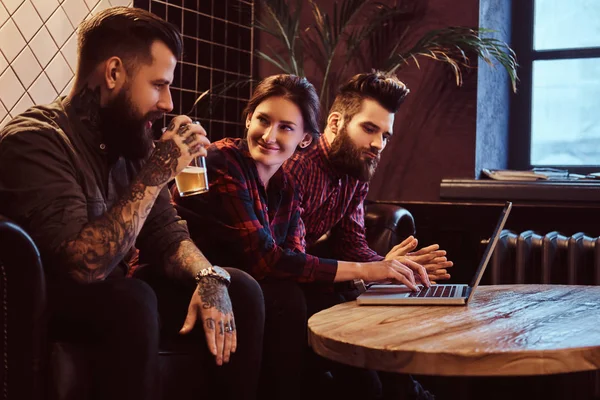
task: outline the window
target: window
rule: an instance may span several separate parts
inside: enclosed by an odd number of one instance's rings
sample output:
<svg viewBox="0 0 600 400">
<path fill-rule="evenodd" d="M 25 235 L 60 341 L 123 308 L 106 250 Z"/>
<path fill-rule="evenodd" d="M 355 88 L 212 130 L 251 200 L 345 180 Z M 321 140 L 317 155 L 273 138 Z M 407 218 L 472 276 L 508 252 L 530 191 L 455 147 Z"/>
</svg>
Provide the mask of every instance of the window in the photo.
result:
<svg viewBox="0 0 600 400">
<path fill-rule="evenodd" d="M 511 110 L 511 167 L 521 169 L 542 166 L 563 167 L 575 172 L 600 172 L 600 0 L 519 0 L 513 1 L 512 46 L 516 51 L 520 68 L 519 94 L 513 98 Z"/>
</svg>

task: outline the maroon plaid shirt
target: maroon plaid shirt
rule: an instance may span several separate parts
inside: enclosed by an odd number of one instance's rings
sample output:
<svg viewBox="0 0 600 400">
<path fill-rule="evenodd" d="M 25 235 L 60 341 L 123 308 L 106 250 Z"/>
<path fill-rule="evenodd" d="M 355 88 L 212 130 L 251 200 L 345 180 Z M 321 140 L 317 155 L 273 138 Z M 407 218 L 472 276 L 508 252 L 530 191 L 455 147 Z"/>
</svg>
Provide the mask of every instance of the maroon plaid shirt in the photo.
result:
<svg viewBox="0 0 600 400">
<path fill-rule="evenodd" d="M 304 152 L 298 152 L 284 164 L 284 169 L 289 175 L 295 177 L 296 187 L 303 211 L 302 216 L 306 230 L 306 241 L 308 248 L 327 232 L 331 230 L 335 241 L 335 248 L 331 249 L 339 260 L 360 262 L 379 261 L 385 259 L 368 247 L 365 235 L 364 214 L 364 201 L 368 192 L 368 183 L 359 181 L 347 175 L 337 173 L 329 162 L 328 155 L 330 146 L 323 134 L 316 143 Z"/>
<path fill-rule="evenodd" d="M 310 282 L 315 281 L 332 282 L 337 271 L 337 261 L 319 258 L 305 254 L 304 225 L 300 216 L 299 201 L 291 182 L 281 168 L 271 179 L 267 189 L 261 184 L 255 164 L 249 153 L 246 140 L 238 139 L 224 139 L 212 144 L 208 150 L 207 163 L 210 191 L 204 194 L 182 198 L 175 194 L 175 202 L 184 209 L 193 240 L 212 263 L 245 270 L 258 280 L 270 277 L 281 278 L 292 278 L 300 282 Z"/>
</svg>

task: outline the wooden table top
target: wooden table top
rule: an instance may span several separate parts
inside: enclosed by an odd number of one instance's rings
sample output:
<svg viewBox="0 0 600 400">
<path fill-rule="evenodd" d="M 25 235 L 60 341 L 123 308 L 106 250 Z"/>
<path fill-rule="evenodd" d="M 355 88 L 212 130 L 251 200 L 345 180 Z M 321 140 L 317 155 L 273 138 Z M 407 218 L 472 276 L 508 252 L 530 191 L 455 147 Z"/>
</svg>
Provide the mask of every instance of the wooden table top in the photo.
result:
<svg viewBox="0 0 600 400">
<path fill-rule="evenodd" d="M 315 352 L 327 358 L 350 365 L 385 371 L 448 376 L 494 376 L 543 375 L 600 369 L 600 286 L 532 285 L 499 285 L 495 286 L 479 286 L 469 306 L 358 306 L 355 301 L 341 304 L 315 314 L 308 322 L 310 343 Z"/>
</svg>

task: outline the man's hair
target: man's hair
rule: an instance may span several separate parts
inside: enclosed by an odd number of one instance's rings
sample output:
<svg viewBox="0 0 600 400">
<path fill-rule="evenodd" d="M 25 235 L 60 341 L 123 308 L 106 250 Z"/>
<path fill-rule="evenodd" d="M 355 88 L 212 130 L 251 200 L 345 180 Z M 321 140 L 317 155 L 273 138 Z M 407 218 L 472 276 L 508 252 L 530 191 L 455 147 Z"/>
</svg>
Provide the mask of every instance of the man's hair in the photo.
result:
<svg viewBox="0 0 600 400">
<path fill-rule="evenodd" d="M 363 73 L 353 76 L 348 82 L 341 86 L 332 106 L 329 113 L 339 112 L 348 123 L 360 110 L 364 99 L 369 98 L 374 100 L 391 113 L 396 113 L 410 90 L 395 75 L 378 71 L 374 71 L 370 73 Z"/>
<path fill-rule="evenodd" d="M 294 103 L 300 110 L 302 115 L 304 127 L 304 131 L 310 133 L 314 138 L 318 137 L 320 133 L 318 124 L 320 112 L 320 103 L 314 86 L 305 78 L 287 74 L 280 74 L 271 76 L 266 78 L 257 85 L 243 113 L 244 119 L 257 108 L 259 104 L 271 97 L 281 97 Z"/>
<path fill-rule="evenodd" d="M 180 33 L 176 27 L 153 14 L 142 9 L 130 7 L 113 7 L 102 11 L 80 25 L 78 32 L 78 64 L 77 77 L 86 78 L 98 64 L 114 56 L 121 58 L 130 76 L 141 63 L 148 65 L 152 63 L 151 45 L 156 41 L 162 41 L 172 52 L 178 60 L 182 52 L 182 39 Z"/>
</svg>

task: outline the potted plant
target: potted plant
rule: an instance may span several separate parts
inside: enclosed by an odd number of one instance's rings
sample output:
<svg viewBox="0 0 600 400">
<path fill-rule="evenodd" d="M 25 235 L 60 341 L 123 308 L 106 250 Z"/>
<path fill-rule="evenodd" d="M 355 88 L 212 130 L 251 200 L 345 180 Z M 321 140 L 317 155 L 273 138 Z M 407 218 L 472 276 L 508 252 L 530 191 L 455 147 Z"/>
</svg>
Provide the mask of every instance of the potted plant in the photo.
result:
<svg viewBox="0 0 600 400">
<path fill-rule="evenodd" d="M 478 57 L 490 65 L 500 64 L 508 73 L 513 89 L 516 93 L 517 67 L 515 53 L 507 44 L 490 36 L 492 31 L 484 28 L 448 27 L 430 31 L 417 38 L 414 37 L 414 27 L 424 16 L 427 8 L 426 2 L 419 0 L 397 0 L 391 5 L 369 0 L 343 0 L 334 2 L 332 14 L 325 12 L 317 0 L 307 0 L 311 8 L 312 21 L 306 26 L 300 25 L 304 0 L 261 0 L 256 3 L 260 10 L 256 18 L 255 27 L 275 38 L 283 50 L 270 47 L 254 51 L 258 57 L 274 65 L 283 72 L 305 77 L 305 59 L 313 62 L 321 79 L 320 100 L 324 110 L 328 110 L 338 86 L 354 73 L 373 69 L 394 72 L 414 62 L 419 67 L 419 59 L 431 59 L 445 64 L 451 69 L 457 85 L 461 86 L 463 70 L 473 68 L 472 58 Z"/>
</svg>

